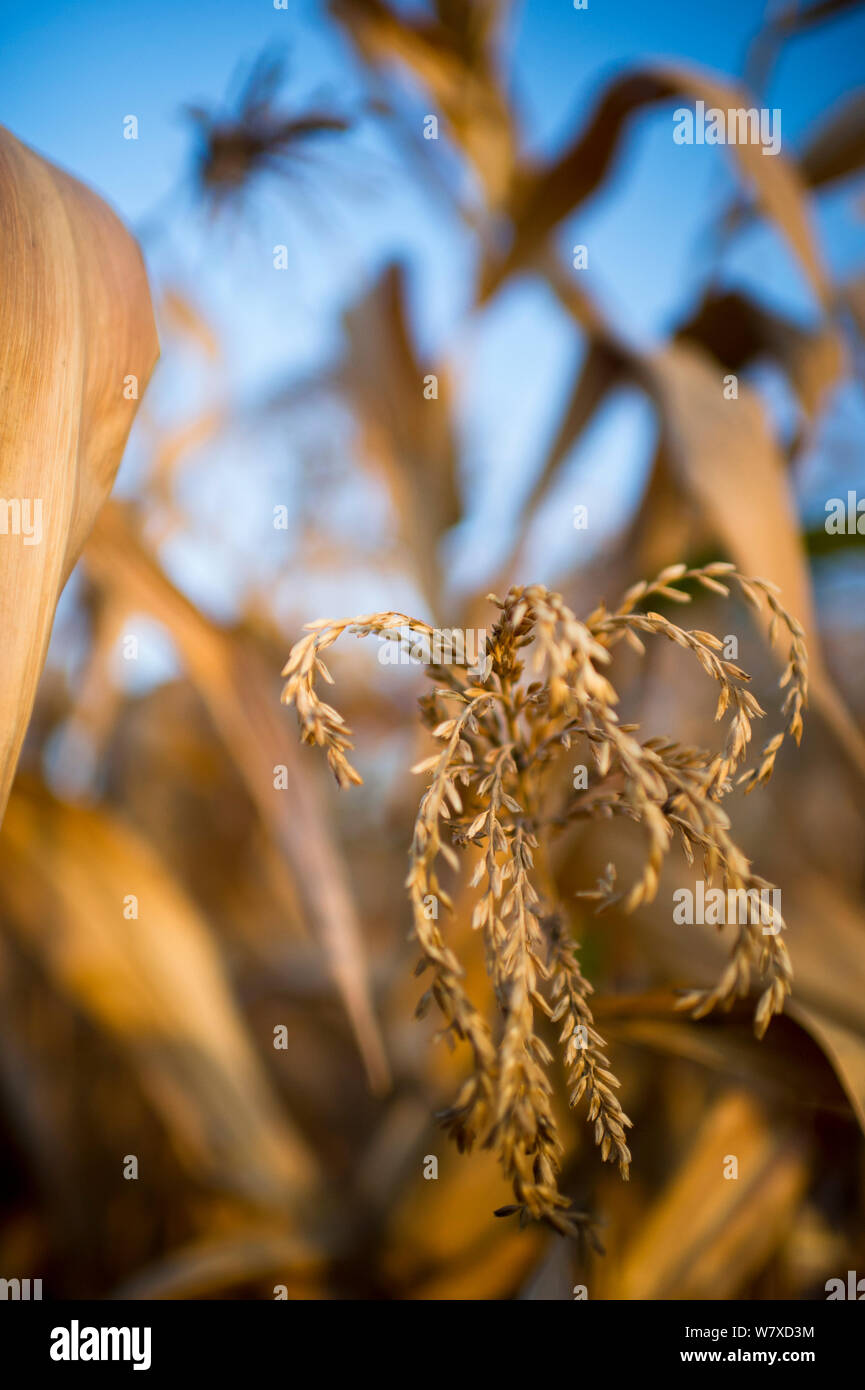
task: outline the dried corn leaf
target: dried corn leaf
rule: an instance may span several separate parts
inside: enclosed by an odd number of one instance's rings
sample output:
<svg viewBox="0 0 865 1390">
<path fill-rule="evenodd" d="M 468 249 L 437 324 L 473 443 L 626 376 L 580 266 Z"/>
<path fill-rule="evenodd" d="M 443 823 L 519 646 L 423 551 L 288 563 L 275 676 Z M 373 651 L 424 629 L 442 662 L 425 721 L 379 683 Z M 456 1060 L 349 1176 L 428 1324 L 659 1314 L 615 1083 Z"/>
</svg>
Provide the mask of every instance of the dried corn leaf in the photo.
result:
<svg viewBox="0 0 865 1390">
<path fill-rule="evenodd" d="M 286 1286 L 292 1299 L 324 1297 L 320 1283 L 322 1259 L 320 1248 L 302 1243 L 298 1237 L 252 1226 L 223 1237 L 210 1237 L 173 1251 L 162 1260 L 141 1270 L 113 1295 L 120 1300 L 197 1299 L 218 1297 L 239 1286 L 265 1280 Z"/>
<path fill-rule="evenodd" d="M 811 187 L 821 187 L 865 170 L 865 88 L 861 88 L 844 97 L 834 109 L 821 121 L 800 155 L 799 166 L 804 179 Z"/>
<path fill-rule="evenodd" d="M 658 67 L 639 70 L 616 79 L 605 92 L 582 133 L 554 164 L 523 174 L 509 210 L 515 227 L 514 242 L 505 257 L 488 265 L 483 277 L 483 293 L 490 294 L 507 276 L 535 260 L 555 226 L 599 188 L 611 166 L 629 119 L 643 108 L 674 99 L 705 102 L 706 108 L 737 109 L 754 105 L 745 92 L 708 74 L 683 67 Z M 731 147 L 743 178 L 752 185 L 760 209 L 780 231 L 801 265 L 819 301 L 827 300 L 827 281 L 814 236 L 802 181 L 795 167 L 781 154 L 764 158 L 760 145 L 743 142 Z"/>
<path fill-rule="evenodd" d="M 808 1181 L 808 1146 L 770 1121 L 762 1108 L 740 1091 L 722 1096 L 703 1120 L 690 1150 L 655 1203 L 650 1206 L 617 1271 L 603 1269 L 604 1297 L 627 1299 L 722 1299 L 735 1297 L 766 1262 L 785 1235 Z M 725 1177 L 723 1169 L 731 1156 L 738 1161 L 738 1177 Z"/>
<path fill-rule="evenodd" d="M 621 378 L 622 364 L 620 356 L 606 346 L 602 340 L 590 338 L 585 357 L 578 374 L 572 393 L 567 402 L 551 449 L 522 509 L 521 526 L 521 538 L 525 538 L 532 520 L 555 485 L 563 465 L 599 409 Z"/>
<path fill-rule="evenodd" d="M 3 501 L 0 568 L 0 814 L 5 807 L 48 644 L 56 602 L 98 510 L 111 487 L 135 410 L 159 352 L 144 268 L 135 242 L 101 200 L 0 128 L 0 279 L 5 287 L 0 323 L 0 489 Z"/>
<path fill-rule="evenodd" d="M 767 356 L 775 360 L 787 375 L 805 413 L 812 417 L 841 377 L 844 365 L 842 345 L 837 332 L 829 327 L 810 333 L 738 292 L 709 293 L 688 321 L 679 327 L 676 337 L 694 342 L 708 351 L 726 368 L 735 373 L 759 358 Z"/>
<path fill-rule="evenodd" d="M 785 1016 L 776 1019 L 763 1040 L 755 1039 L 751 1011 L 743 1008 L 733 1016 L 721 1016 L 695 1021 L 673 1011 L 675 996 L 653 994 L 645 996 L 598 997 L 594 1009 L 596 1020 L 614 1048 L 618 1039 L 666 1056 L 678 1057 L 692 1061 L 741 1085 L 752 1085 L 769 1097 L 790 1103 L 850 1114 L 834 1065 L 821 1039 L 816 1046 L 801 1026 Z"/>
<path fill-rule="evenodd" d="M 214 624 L 174 587 L 140 541 L 121 508 L 111 502 L 99 518 L 85 556 L 88 569 L 106 589 L 134 610 L 147 612 L 163 624 L 175 640 L 193 680 L 245 782 L 251 798 L 280 850 L 291 865 L 307 919 L 327 954 L 374 1087 L 381 1090 L 388 1084 L 388 1066 L 370 998 L 365 952 L 357 914 L 339 853 L 333 842 L 312 780 L 306 775 L 278 702 L 278 690 L 254 645 Z M 274 789 L 274 768 L 284 765 L 289 784 L 285 790 Z"/>
<path fill-rule="evenodd" d="M 694 497 L 712 529 L 743 573 L 760 574 L 778 585 L 789 610 L 796 613 L 806 632 L 813 699 L 852 762 L 865 776 L 865 740 L 827 671 L 822 654 L 807 563 L 783 459 L 769 429 L 760 400 L 740 382 L 738 400 L 725 400 L 720 371 L 700 349 L 678 342 L 635 364 L 635 369 L 659 407 L 667 452 L 681 487 Z"/>
<path fill-rule="evenodd" d="M 788 944 L 794 971 L 794 990 L 786 1012 L 814 1038 L 832 1065 L 861 1126 L 865 1132 L 865 943 L 865 919 L 853 898 L 826 876 L 807 870 L 797 861 L 798 872 L 784 882 L 784 914 L 788 929 Z M 660 913 L 649 915 L 641 925 L 644 943 L 658 952 L 675 980 L 697 982 L 713 980 L 724 963 L 730 942 L 727 929 L 721 936 L 708 929 L 685 930 L 672 922 L 671 916 Z"/>
<path fill-rule="evenodd" d="M 436 19 L 420 18 L 413 20 L 378 0 L 330 0 L 334 17 L 344 25 L 367 64 L 378 69 L 395 60 L 408 69 L 428 91 L 438 111 L 443 114 L 453 138 L 472 164 L 484 188 L 488 202 L 497 206 L 507 194 L 513 173 L 516 139 L 510 109 L 497 79 L 494 46 L 497 18 L 504 8 L 493 0 L 472 0 L 471 4 L 439 5 Z"/>
<path fill-rule="evenodd" d="M 189 297 L 176 288 L 170 288 L 164 292 L 160 301 L 160 311 L 168 328 L 190 342 L 210 361 L 214 363 L 221 361 L 222 353 L 220 342 L 215 332 L 202 313 L 192 302 Z"/>
<path fill-rule="evenodd" d="M 11 800 L 0 848 L 2 894 L 9 922 L 63 992 L 128 1053 L 169 1130 L 182 1160 L 197 1174 L 253 1201 L 282 1204 L 308 1195 L 315 1176 L 315 1162 L 278 1107 L 233 1003 L 220 961 L 204 922 L 148 845 L 107 813 L 70 807 L 45 796 L 17 792 Z M 137 901 L 137 919 L 123 914 L 133 896 Z"/>
<path fill-rule="evenodd" d="M 402 544 L 418 568 L 418 579 L 431 602 L 435 603 L 441 582 L 435 547 L 441 534 L 459 521 L 462 511 L 457 482 L 456 454 L 446 376 L 439 368 L 426 368 L 418 359 L 409 331 L 404 273 L 398 265 L 389 266 L 369 293 L 347 313 L 345 323 L 350 349 L 339 377 L 363 426 L 365 452 L 373 468 L 381 474 L 392 497 Z M 424 399 L 424 378 L 430 370 L 438 376 L 438 399 Z M 423 517 L 425 544 L 417 545 L 418 518 Z"/>
<path fill-rule="evenodd" d="M 791 938 L 794 967 L 800 977 L 789 1012 L 807 1029 L 827 1053 L 865 1132 L 865 965 L 862 958 L 865 945 L 865 918 L 857 904 L 828 878 L 809 873 L 798 876 L 791 920 L 796 932 Z"/>
</svg>

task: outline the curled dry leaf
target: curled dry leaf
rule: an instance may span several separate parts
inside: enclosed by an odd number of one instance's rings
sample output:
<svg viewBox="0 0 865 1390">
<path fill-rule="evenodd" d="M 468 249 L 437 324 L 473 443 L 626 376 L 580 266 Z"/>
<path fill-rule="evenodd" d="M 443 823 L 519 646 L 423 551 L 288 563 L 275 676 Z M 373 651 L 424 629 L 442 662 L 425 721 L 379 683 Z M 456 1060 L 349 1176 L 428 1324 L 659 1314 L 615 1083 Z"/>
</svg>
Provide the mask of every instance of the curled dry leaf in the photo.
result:
<svg viewBox="0 0 865 1390">
<path fill-rule="evenodd" d="M 691 103 L 701 99 L 707 108 L 734 109 L 754 106 L 746 92 L 707 73 L 682 66 L 660 66 L 638 69 L 614 80 L 607 88 L 585 128 L 556 162 L 522 174 L 510 208 L 515 232 L 512 246 L 503 258 L 489 261 L 483 276 L 484 294 L 492 293 L 506 277 L 536 259 L 555 226 L 600 187 L 616 155 L 627 123 L 635 113 L 649 106 L 677 99 Z M 760 211 L 773 223 L 796 257 L 819 303 L 825 303 L 828 297 L 827 280 L 814 235 L 803 181 L 795 166 L 781 154 L 764 159 L 760 145 L 743 142 L 730 147 L 743 179 L 752 187 Z"/>
<path fill-rule="evenodd" d="M 95 517 L 111 487 L 138 402 L 158 357 L 158 344 L 144 267 L 137 245 L 112 212 L 97 196 L 0 129 L 0 278 L 4 290 L 0 320 L 0 640 L 0 816 L 4 811 L 49 640 L 56 603 Z"/>
</svg>

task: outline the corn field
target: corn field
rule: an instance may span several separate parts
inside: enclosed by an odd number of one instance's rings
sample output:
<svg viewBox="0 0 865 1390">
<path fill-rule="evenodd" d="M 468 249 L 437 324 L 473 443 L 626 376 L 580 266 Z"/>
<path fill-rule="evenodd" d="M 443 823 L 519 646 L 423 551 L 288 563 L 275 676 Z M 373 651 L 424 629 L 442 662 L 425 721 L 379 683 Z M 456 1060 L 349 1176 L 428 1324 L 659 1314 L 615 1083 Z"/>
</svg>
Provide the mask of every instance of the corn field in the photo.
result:
<svg viewBox="0 0 865 1390">
<path fill-rule="evenodd" d="M 102 3 L 79 19 L 93 61 L 52 96 L 49 81 L 67 43 L 64 14 L 36 35 L 9 19 L 9 110 L 0 105 L 0 1280 L 41 1280 L 46 1300 L 826 1300 L 829 1282 L 865 1268 L 865 88 L 854 74 L 865 36 L 865 8 L 852 0 L 732 7 L 729 16 L 484 0 L 331 0 L 225 16 L 155 5 L 147 33 L 119 41 Z M 200 26 L 202 48 L 176 69 L 186 24 Z M 123 56 L 103 92 L 97 67 L 112 43 Z M 32 94 L 14 86 L 12 64 L 33 60 Z"/>
</svg>

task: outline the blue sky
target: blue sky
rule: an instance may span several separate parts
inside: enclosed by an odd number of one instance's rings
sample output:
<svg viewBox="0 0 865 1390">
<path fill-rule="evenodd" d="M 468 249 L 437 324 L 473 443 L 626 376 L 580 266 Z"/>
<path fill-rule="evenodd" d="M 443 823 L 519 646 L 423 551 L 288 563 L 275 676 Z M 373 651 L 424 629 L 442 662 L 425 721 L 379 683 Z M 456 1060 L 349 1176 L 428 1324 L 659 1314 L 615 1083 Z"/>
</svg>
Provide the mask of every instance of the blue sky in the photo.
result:
<svg viewBox="0 0 865 1390">
<path fill-rule="evenodd" d="M 226 364 L 209 376 L 184 357 L 163 360 L 152 393 L 163 418 L 182 418 L 229 390 L 239 402 L 254 403 L 280 384 L 303 379 L 340 352 L 340 315 L 391 258 L 408 265 L 417 335 L 432 358 L 446 346 L 457 364 L 457 412 L 471 516 L 451 545 L 461 583 L 480 582 L 494 566 L 549 437 L 582 351 L 578 336 L 539 284 L 512 283 L 480 316 L 468 316 L 476 252 L 468 235 L 386 140 L 374 119 L 366 117 L 325 156 L 313 213 L 276 187 L 262 189 L 239 233 L 211 225 L 195 206 L 188 179 L 195 139 L 181 108 L 222 104 L 236 68 L 267 47 L 285 46 L 290 56 L 284 104 L 297 110 L 323 94 L 343 109 L 360 112 L 364 83 L 350 47 L 317 0 L 289 0 L 288 11 L 275 10 L 270 0 L 158 0 L 128 6 L 101 0 L 63 0 L 45 7 L 27 0 L 0 0 L 0 120 L 27 142 L 95 187 L 141 233 L 154 287 L 175 284 L 195 299 L 226 345 Z M 735 189 L 726 151 L 673 146 L 669 109 L 634 122 L 612 179 L 559 233 L 563 249 L 578 239 L 591 247 L 587 286 L 624 333 L 645 345 L 663 336 L 705 283 L 707 236 Z M 635 64 L 672 59 L 739 76 L 762 9 L 754 0 L 729 0 L 724 6 L 592 1 L 578 13 L 567 0 L 533 0 L 515 7 L 504 54 L 529 151 L 550 157 L 575 133 L 611 74 Z M 204 525 L 166 547 L 164 561 L 193 598 L 228 617 L 237 598 L 227 565 L 214 564 L 213 527 L 263 584 L 279 558 L 270 522 L 271 502 L 288 500 L 300 465 L 291 435 L 272 430 L 222 440 L 183 475 Z M 621 522 L 635 500 L 652 445 L 652 419 L 638 397 L 628 393 L 605 409 L 576 452 L 560 490 L 546 511 L 532 558 L 551 571 L 568 558 L 571 504 L 590 492 L 597 505 L 601 536 Z M 766 103 L 782 108 L 785 149 L 795 148 L 817 115 L 863 78 L 865 8 L 789 43 L 775 71 Z M 725 277 L 800 317 L 812 310 L 799 275 L 776 236 L 757 227 L 738 238 L 723 263 Z M 835 271 L 849 274 L 863 259 L 861 196 L 844 187 L 821 202 L 817 220 Z M 330 584 L 335 607 L 344 589 L 387 607 L 410 601 L 411 593 L 373 570 Z M 341 503 L 351 525 L 386 528 L 380 501 L 368 490 Z M 274 244 L 289 245 L 293 271 L 276 278 L 271 264 Z M 134 491 L 136 462 L 134 442 L 120 484 Z M 121 138 L 126 114 L 139 117 L 139 140 Z M 240 473 L 250 483 L 240 496 L 236 484 Z"/>
</svg>

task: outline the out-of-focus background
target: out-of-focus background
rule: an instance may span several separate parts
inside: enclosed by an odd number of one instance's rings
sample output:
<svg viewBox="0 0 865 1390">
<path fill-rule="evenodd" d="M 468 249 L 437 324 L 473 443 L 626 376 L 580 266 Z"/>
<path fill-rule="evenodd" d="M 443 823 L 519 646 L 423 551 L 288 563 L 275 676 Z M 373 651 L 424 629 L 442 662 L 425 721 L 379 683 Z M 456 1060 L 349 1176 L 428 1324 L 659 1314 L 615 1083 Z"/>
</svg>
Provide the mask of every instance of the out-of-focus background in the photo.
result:
<svg viewBox="0 0 865 1390">
<path fill-rule="evenodd" d="M 84 0 L 47 7 L 2 0 L 1 119 L 17 136 L 106 196 L 142 242 L 163 345 L 115 490 L 67 587 L 0 845 L 0 1277 L 43 1278 L 46 1296 L 288 1297 L 567 1298 L 578 1281 L 596 1298 L 824 1297 L 824 1284 L 865 1259 L 865 628 L 865 535 L 856 532 L 855 498 L 865 498 L 865 6 L 846 0 L 705 6 L 354 0 L 124 6 Z M 573 894 L 636 851 L 631 827 L 573 827 L 556 842 L 556 873 L 634 1125 L 631 1182 L 601 1164 L 583 1117 L 557 1098 L 567 1150 L 562 1188 L 602 1223 L 603 1256 L 491 1216 L 510 1197 L 489 1154 L 456 1155 L 434 1122 L 462 1068 L 412 1015 L 418 993 L 403 884 L 418 782 L 406 771 L 427 749 L 415 715 L 424 672 L 379 664 L 375 645 L 347 641 L 332 663 L 365 785 L 341 796 L 279 702 L 280 668 L 304 621 L 394 608 L 449 627 L 483 623 L 482 596 L 511 582 L 552 582 L 579 613 L 672 562 L 713 558 L 775 581 L 809 633 L 814 697 L 801 751 L 786 747 L 769 791 L 734 802 L 734 825 L 759 871 L 781 887 L 796 978 L 792 1006 L 757 1044 L 746 1009 L 697 1023 L 671 1012 L 675 988 L 715 979 L 725 946 L 712 929 L 672 925 L 671 887 L 690 880 L 673 861 L 655 903 L 630 917 L 588 915 Z M 700 743 L 711 737 L 712 699 L 672 646 L 615 665 L 629 719 Z M 673 110 L 699 102 L 781 110 L 782 152 L 673 143 Z M 777 669 L 761 631 L 741 607 L 701 600 L 693 624 L 736 637 L 760 701 L 775 715 Z M 854 492 L 851 526 L 827 531 L 827 502 Z M 471 957 L 468 921 L 448 927 Z"/>
</svg>

